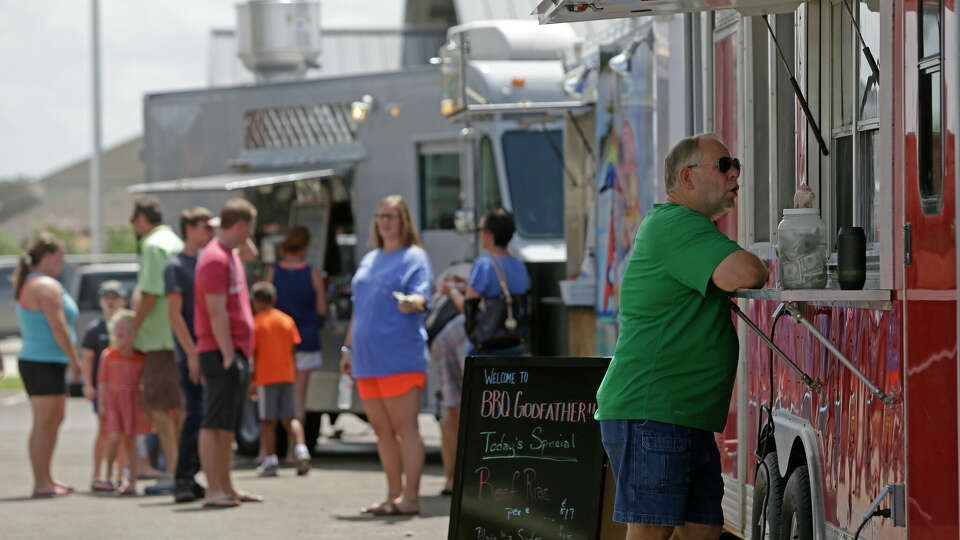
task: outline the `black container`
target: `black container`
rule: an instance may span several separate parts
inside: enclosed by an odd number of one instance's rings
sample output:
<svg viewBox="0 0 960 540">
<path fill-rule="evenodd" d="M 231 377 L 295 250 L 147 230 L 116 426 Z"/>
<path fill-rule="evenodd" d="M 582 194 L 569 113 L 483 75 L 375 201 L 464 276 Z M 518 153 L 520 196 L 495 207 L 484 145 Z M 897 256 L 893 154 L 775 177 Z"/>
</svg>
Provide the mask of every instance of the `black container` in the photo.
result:
<svg viewBox="0 0 960 540">
<path fill-rule="evenodd" d="M 837 248 L 838 252 L 838 280 L 842 290 L 858 290 L 863 288 L 866 277 L 866 240 L 863 228 L 854 226 L 844 226 L 838 232 Z"/>
</svg>

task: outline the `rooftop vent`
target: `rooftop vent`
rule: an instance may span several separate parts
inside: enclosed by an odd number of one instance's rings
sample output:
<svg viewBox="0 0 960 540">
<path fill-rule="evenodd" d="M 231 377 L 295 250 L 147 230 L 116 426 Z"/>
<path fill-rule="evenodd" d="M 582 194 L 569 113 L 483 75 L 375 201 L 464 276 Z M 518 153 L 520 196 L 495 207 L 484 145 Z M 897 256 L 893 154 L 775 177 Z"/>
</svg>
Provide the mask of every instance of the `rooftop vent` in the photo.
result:
<svg viewBox="0 0 960 540">
<path fill-rule="evenodd" d="M 255 74 L 258 82 L 276 82 L 302 79 L 308 68 L 319 67 L 318 58 L 321 52 L 320 13 L 319 1 L 252 0 L 236 5 L 237 13 L 238 45 L 239 56 L 247 68 Z"/>
</svg>

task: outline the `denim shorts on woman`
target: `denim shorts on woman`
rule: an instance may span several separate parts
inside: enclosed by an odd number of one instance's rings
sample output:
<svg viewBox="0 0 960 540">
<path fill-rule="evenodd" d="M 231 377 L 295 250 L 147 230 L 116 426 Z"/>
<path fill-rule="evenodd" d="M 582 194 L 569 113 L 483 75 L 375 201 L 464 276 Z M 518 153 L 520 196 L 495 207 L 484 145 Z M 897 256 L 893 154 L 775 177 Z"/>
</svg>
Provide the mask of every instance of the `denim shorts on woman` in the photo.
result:
<svg viewBox="0 0 960 540">
<path fill-rule="evenodd" d="M 616 494 L 613 519 L 618 522 L 665 526 L 681 526 L 688 522 L 706 525 L 723 525 L 722 507 L 723 485 L 719 452 L 712 432 L 648 420 L 600 420 L 603 445 L 610 461 L 616 485 Z"/>
</svg>

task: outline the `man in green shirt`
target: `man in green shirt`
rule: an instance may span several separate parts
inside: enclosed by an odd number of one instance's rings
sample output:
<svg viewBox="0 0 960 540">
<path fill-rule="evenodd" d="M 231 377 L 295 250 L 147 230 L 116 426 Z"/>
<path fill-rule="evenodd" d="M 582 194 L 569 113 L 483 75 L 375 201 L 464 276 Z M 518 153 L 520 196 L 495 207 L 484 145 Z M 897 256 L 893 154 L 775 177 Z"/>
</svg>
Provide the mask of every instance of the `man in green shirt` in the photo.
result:
<svg viewBox="0 0 960 540">
<path fill-rule="evenodd" d="M 724 521 L 721 508 L 723 493 L 720 458 L 713 432 L 724 430 L 738 359 L 738 341 L 729 306 L 729 293 L 737 289 L 761 287 L 769 277 L 766 264 L 718 231 L 714 221 L 735 206 L 740 166 L 717 136 L 707 133 L 679 141 L 665 159 L 667 203 L 655 205 L 641 223 L 621 286 L 620 331 L 613 359 L 598 392 L 596 418 L 601 424 L 602 437 L 617 483 L 613 520 L 629 524 L 627 539 L 668 539 L 675 531 L 683 539 L 717 539 Z"/>
<path fill-rule="evenodd" d="M 135 198 L 131 223 L 140 240 L 140 267 L 138 275 L 139 300 L 134 321 L 136 334 L 135 347 L 146 354 L 142 383 L 142 397 L 145 410 L 152 420 L 166 460 L 165 475 L 153 486 L 146 488 L 145 494 L 171 494 L 175 486 L 173 476 L 178 456 L 178 437 L 184 414 L 184 402 L 180 387 L 174 352 L 173 334 L 168 315 L 163 275 L 166 262 L 183 249 L 184 244 L 169 226 L 163 224 L 162 207 L 157 199 L 146 195 Z"/>
</svg>

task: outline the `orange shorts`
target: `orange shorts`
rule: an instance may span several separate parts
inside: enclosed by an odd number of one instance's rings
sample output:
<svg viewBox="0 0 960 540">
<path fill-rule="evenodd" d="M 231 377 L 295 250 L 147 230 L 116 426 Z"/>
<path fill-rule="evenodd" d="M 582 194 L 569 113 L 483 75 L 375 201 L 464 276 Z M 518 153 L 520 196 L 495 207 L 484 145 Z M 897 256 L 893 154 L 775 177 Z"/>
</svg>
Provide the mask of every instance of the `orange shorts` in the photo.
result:
<svg viewBox="0 0 960 540">
<path fill-rule="evenodd" d="M 406 394 L 414 386 L 419 387 L 421 391 L 425 388 L 426 374 L 422 372 L 417 372 L 413 373 L 403 373 L 380 377 L 357 378 L 356 381 L 359 397 L 363 399 L 389 398 L 396 397 Z"/>
</svg>

